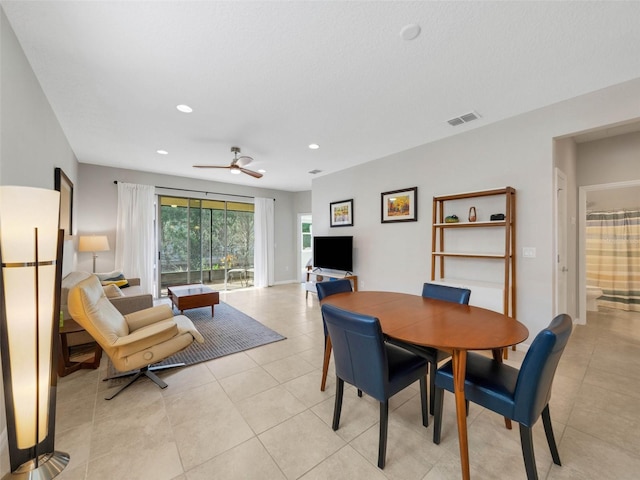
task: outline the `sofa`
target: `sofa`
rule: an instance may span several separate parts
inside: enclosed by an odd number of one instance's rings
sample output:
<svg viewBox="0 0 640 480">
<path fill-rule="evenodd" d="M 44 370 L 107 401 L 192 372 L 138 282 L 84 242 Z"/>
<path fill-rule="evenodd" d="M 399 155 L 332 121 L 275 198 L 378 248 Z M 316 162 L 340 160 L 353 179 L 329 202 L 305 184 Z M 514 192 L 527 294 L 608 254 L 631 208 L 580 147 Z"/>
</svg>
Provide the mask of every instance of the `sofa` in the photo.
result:
<svg viewBox="0 0 640 480">
<path fill-rule="evenodd" d="M 139 278 L 127 278 L 129 287 L 123 288 L 117 287 L 114 283 L 106 282 L 102 282 L 107 284 L 103 286 L 106 296 L 121 314 L 125 315 L 154 306 L 153 305 L 153 296 L 149 293 L 145 293 L 142 289 Z M 60 307 L 64 321 L 68 320 L 72 318 L 69 313 L 67 303 L 69 291 L 80 282 L 88 278 L 94 274 L 88 272 L 74 271 L 65 276 L 62 280 L 61 285 L 61 292 Z M 69 346 L 80 345 L 94 341 L 90 335 L 85 332 L 73 333 L 67 336 Z M 108 274 L 96 274 L 96 276 L 105 278 Z"/>
</svg>

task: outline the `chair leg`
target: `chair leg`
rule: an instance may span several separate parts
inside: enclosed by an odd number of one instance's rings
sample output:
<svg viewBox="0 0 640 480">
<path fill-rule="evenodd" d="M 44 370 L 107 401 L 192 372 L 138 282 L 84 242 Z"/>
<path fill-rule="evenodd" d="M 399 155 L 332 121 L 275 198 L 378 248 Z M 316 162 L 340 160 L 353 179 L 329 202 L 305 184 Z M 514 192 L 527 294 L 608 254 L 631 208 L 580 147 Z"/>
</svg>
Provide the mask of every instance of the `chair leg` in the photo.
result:
<svg viewBox="0 0 640 480">
<path fill-rule="evenodd" d="M 521 424 L 520 425 L 520 431 L 521 445 L 525 466 L 527 477 L 528 480 L 537 480 L 538 478 L 535 460 L 533 441 L 532 429 Z"/>
<path fill-rule="evenodd" d="M 131 376 L 130 380 L 120 388 L 113 393 L 105 397 L 106 401 L 112 399 L 140 378 L 145 376 L 151 380 L 163 389 L 167 387 L 167 383 L 162 380 L 154 373 L 150 370 L 158 370 L 180 366 L 184 366 L 184 364 L 177 364 L 175 365 L 157 367 L 144 367 L 135 373 L 128 372 L 104 379 L 105 381 L 110 379 L 121 378 L 127 376 Z"/>
<path fill-rule="evenodd" d="M 166 388 L 168 386 L 167 383 L 162 380 L 154 373 L 150 370 L 146 370 L 148 371 L 144 371 L 144 375 L 146 376 L 155 383 L 162 389 Z"/>
<path fill-rule="evenodd" d="M 431 415 L 434 415 L 435 390 L 435 376 L 437 368 L 437 364 L 429 362 L 428 366 L 429 384 L 429 396 L 430 394 L 429 410 Z"/>
<path fill-rule="evenodd" d="M 358 397 L 362 397 L 362 391 L 361 389 L 357 389 L 357 393 Z"/>
<path fill-rule="evenodd" d="M 340 420 L 342 403 L 344 387 L 344 381 L 338 377 L 336 377 L 336 395 L 334 409 L 334 415 L 332 428 L 335 432 L 339 427 L 339 422 Z"/>
<path fill-rule="evenodd" d="M 325 391 L 328 369 L 331 355 L 332 347 L 331 341 L 329 336 L 325 336 L 325 347 L 323 367 L 321 385 L 321 391 Z"/>
<path fill-rule="evenodd" d="M 553 460 L 555 464 L 561 466 L 561 463 L 552 427 L 548 403 L 542 412 L 542 418 L 545 432 L 547 440 L 552 456 Z"/>
<path fill-rule="evenodd" d="M 388 425 L 388 401 L 380 402 L 380 421 L 379 444 L 378 467 L 383 470 L 385 466 L 386 454 L 387 437 Z"/>
<path fill-rule="evenodd" d="M 436 388 L 435 391 L 434 419 L 433 439 L 433 443 L 438 444 L 440 443 L 441 431 L 442 416 L 443 410 L 443 402 L 444 390 L 440 388 Z"/>
<path fill-rule="evenodd" d="M 422 376 L 420 379 L 421 403 L 422 416 L 423 426 L 428 428 L 429 418 L 428 408 L 427 401 L 427 391 L 426 377 Z"/>
</svg>

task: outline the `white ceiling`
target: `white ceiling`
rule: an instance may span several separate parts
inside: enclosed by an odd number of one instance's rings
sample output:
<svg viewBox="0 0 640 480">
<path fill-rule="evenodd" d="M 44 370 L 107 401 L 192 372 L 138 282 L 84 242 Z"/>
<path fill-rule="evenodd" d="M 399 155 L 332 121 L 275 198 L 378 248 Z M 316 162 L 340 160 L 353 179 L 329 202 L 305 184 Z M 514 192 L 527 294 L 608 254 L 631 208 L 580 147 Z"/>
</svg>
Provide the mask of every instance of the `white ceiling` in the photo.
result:
<svg viewBox="0 0 640 480">
<path fill-rule="evenodd" d="M 261 1 L 168 1 L 0 1 L 80 163 L 113 166 L 292 191 L 310 190 L 313 169 L 334 172 L 640 76 L 640 2 L 511 2 Z M 262 179 L 230 174 L 227 170 L 196 170 L 192 164 L 227 164 L 233 158 L 229 148 L 235 144 L 255 160 L 248 168 L 268 170 Z M 480 120 L 451 128 L 446 120 L 472 111 L 481 114 Z M 411 42 L 400 37 L 402 27 L 414 23 L 421 26 L 421 34 Z M 191 114 L 179 113 L 175 106 L 184 103 L 194 108 Z M 309 150 L 309 143 L 319 143 L 320 150 Z M 157 155 L 157 149 L 166 149 L 170 155 Z"/>
</svg>

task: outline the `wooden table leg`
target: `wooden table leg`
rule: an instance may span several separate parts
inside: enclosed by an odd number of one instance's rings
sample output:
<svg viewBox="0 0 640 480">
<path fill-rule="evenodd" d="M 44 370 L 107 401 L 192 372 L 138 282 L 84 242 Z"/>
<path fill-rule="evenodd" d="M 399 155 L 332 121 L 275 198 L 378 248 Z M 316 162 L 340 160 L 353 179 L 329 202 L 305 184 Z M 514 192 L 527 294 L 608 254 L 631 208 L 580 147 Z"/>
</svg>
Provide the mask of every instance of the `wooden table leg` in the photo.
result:
<svg viewBox="0 0 640 480">
<path fill-rule="evenodd" d="M 470 475 L 467 429 L 466 416 L 466 406 L 464 388 L 466 370 L 467 350 L 454 350 L 452 357 L 453 376 L 456 411 L 458 430 L 460 453 L 462 476 L 463 480 L 470 480 Z"/>
</svg>

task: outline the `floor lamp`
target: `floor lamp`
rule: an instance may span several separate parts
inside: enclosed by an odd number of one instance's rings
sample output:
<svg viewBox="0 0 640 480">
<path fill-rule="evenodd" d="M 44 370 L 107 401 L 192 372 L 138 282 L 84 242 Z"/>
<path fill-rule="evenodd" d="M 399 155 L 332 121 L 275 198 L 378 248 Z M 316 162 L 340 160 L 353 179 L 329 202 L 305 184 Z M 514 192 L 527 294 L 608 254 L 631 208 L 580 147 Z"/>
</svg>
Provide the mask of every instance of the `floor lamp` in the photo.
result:
<svg viewBox="0 0 640 480">
<path fill-rule="evenodd" d="M 69 463 L 69 454 L 54 451 L 57 372 L 55 366 L 57 356 L 54 346 L 58 334 L 63 233 L 59 228 L 59 192 L 28 187 L 0 186 L 0 341 L 10 463 L 11 472 L 2 479 L 46 480 L 57 476 Z"/>
<path fill-rule="evenodd" d="M 93 252 L 93 274 L 96 270 L 96 260 L 97 256 L 96 252 L 109 251 L 110 249 L 108 241 L 107 236 L 101 235 L 93 235 L 89 236 L 80 236 L 79 241 L 79 248 L 78 248 L 80 252 Z"/>
</svg>

